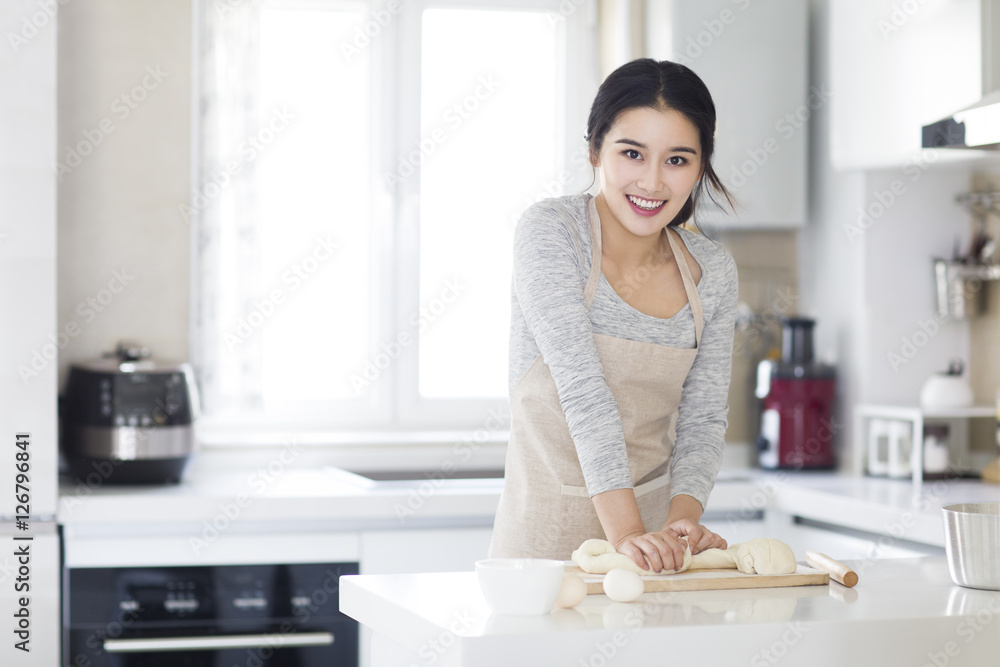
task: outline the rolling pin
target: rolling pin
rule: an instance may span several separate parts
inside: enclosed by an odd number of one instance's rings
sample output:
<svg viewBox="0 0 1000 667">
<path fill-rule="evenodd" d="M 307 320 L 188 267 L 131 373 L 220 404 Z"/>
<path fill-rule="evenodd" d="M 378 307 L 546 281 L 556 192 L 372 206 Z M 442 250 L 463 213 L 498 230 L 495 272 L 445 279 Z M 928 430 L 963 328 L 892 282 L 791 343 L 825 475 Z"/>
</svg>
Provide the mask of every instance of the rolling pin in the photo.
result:
<svg viewBox="0 0 1000 667">
<path fill-rule="evenodd" d="M 824 554 L 813 551 L 806 551 L 805 556 L 807 564 L 814 568 L 827 573 L 831 578 L 847 587 L 854 587 L 858 582 L 858 575 L 852 570 L 845 565 L 835 560 Z"/>
</svg>

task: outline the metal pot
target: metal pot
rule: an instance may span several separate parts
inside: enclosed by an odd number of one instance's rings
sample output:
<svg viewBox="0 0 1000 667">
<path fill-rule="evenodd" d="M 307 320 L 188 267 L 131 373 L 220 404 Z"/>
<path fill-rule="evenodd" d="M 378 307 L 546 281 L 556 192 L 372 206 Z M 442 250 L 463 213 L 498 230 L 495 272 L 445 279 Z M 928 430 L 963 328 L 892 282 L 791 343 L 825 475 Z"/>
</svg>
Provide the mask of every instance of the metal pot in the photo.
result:
<svg viewBox="0 0 1000 667">
<path fill-rule="evenodd" d="M 984 312 L 985 300 L 984 282 L 1000 279 L 1000 265 L 965 264 L 958 262 L 935 259 L 934 264 L 937 312 L 938 318 L 952 320 L 964 320 Z"/>
<path fill-rule="evenodd" d="M 943 507 L 947 559 L 952 580 L 957 584 L 965 587 L 1000 591 L 1000 506 L 1000 502 L 983 502 L 947 505 Z"/>
</svg>

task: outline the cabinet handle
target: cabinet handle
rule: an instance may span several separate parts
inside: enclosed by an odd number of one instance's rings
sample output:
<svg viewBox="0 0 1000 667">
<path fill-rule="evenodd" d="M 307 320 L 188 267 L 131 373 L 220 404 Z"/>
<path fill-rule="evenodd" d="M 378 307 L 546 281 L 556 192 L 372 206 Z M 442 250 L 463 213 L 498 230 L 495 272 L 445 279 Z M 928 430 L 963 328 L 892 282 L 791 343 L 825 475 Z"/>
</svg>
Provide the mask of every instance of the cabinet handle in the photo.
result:
<svg viewBox="0 0 1000 667">
<path fill-rule="evenodd" d="M 234 635 L 174 637 L 141 639 L 108 639 L 103 642 L 103 649 L 109 653 L 129 653 L 190 650 L 207 650 L 268 648 L 277 649 L 288 647 L 322 646 L 332 644 L 335 638 L 331 632 L 310 632 L 281 636 L 258 634 Z"/>
</svg>

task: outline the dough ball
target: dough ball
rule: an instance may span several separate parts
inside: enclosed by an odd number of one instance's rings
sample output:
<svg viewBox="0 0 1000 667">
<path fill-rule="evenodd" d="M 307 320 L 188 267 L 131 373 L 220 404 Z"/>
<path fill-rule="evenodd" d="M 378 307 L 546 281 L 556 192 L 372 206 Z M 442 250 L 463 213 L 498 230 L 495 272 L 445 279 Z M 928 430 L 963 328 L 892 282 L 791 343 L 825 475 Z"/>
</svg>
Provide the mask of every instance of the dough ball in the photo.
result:
<svg viewBox="0 0 1000 667">
<path fill-rule="evenodd" d="M 574 607 L 586 597 L 587 593 L 587 586 L 581 577 L 575 574 L 565 574 L 555 604 L 558 608 L 568 609 Z"/>
<path fill-rule="evenodd" d="M 603 586 L 606 595 L 615 602 L 630 602 L 638 598 L 644 591 L 644 585 L 640 576 L 631 570 L 623 569 L 613 569 L 605 575 Z"/>
<path fill-rule="evenodd" d="M 785 542 L 772 538 L 755 538 L 729 548 L 736 551 L 735 557 L 736 566 L 742 573 L 767 575 L 786 574 L 795 572 L 797 568 L 794 552 Z"/>
</svg>

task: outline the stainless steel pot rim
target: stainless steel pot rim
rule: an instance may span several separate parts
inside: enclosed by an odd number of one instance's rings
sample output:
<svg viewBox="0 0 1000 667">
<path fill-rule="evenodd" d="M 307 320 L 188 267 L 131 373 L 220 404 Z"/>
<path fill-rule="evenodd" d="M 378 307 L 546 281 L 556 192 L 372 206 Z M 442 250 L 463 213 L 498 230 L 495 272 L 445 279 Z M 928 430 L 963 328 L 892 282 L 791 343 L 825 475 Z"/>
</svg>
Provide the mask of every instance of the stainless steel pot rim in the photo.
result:
<svg viewBox="0 0 1000 667">
<path fill-rule="evenodd" d="M 971 503 L 961 503 L 946 505 L 941 508 L 943 512 L 949 512 L 957 514 L 974 515 L 996 515 L 1000 514 L 1000 502 L 973 502 Z"/>
</svg>

